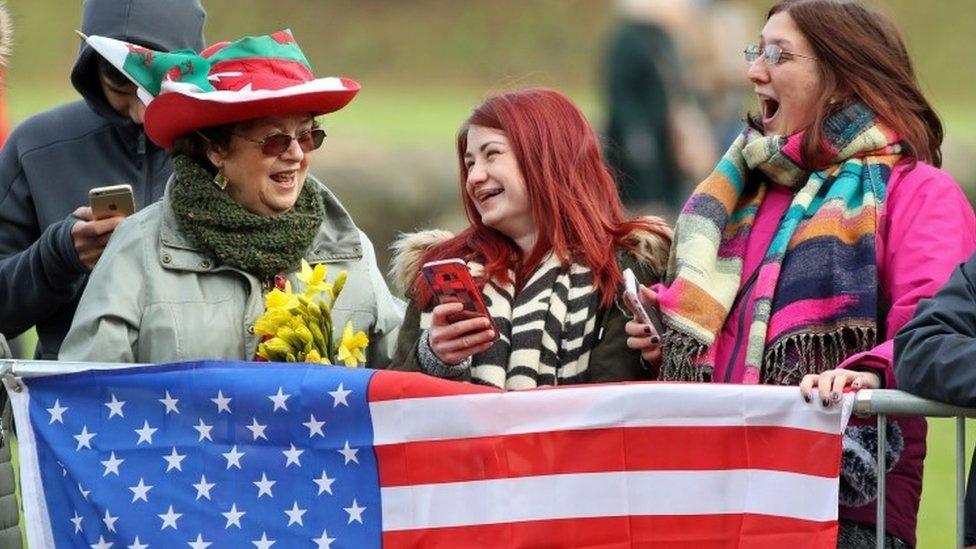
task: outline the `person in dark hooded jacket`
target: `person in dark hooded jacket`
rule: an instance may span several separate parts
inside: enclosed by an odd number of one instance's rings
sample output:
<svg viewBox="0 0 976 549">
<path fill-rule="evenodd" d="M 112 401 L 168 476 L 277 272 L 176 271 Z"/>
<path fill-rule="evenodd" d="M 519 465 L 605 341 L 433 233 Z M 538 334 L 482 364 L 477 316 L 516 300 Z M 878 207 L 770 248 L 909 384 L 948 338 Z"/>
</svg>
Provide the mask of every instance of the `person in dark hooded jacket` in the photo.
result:
<svg viewBox="0 0 976 549">
<path fill-rule="evenodd" d="M 88 190 L 99 186 L 131 184 L 138 209 L 159 199 L 173 170 L 167 152 L 148 141 L 142 127 L 143 105 L 136 96 L 134 87 L 83 42 L 70 79 L 83 98 L 31 117 L 12 132 L 0 155 L 0 331 L 10 339 L 36 325 L 39 339 L 35 357 L 45 359 L 55 359 L 90 272 L 121 218 L 93 220 L 88 204 Z M 82 32 L 121 39 L 158 50 L 203 49 L 203 30 L 206 14 L 199 0 L 86 0 L 83 9 Z"/>
<path fill-rule="evenodd" d="M 976 254 L 956 269 L 947 283 L 934 297 L 920 302 L 913 317 L 897 334 L 894 344 L 896 377 L 899 389 L 930 399 L 966 407 L 976 408 L 976 370 L 973 366 L 973 360 L 976 355 Z M 976 468 L 971 466 L 965 501 L 965 542 L 967 546 L 976 545 Z"/>
</svg>

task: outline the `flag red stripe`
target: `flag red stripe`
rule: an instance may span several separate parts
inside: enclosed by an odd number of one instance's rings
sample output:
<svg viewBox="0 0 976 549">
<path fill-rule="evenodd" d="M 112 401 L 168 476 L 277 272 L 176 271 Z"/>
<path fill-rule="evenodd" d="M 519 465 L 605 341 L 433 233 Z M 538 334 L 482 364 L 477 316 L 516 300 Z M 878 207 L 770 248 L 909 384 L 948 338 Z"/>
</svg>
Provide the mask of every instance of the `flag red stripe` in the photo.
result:
<svg viewBox="0 0 976 549">
<path fill-rule="evenodd" d="M 415 372 L 387 371 L 375 372 L 370 381 L 368 399 L 371 402 L 394 400 L 405 398 L 455 396 L 459 395 L 485 393 L 501 393 L 501 390 L 488 387 L 437 378 L 432 376 L 420 375 Z"/>
<path fill-rule="evenodd" d="M 563 431 L 385 445 L 375 447 L 381 483 L 384 487 L 558 474 L 658 470 L 668 471 L 701 470 L 753 469 L 785 471 L 830 478 L 839 475 L 839 460 L 810 459 L 814 456 L 835 456 L 840 454 L 841 436 L 790 428 L 762 426 L 729 426 L 725 427 L 642 427 Z"/>
<path fill-rule="evenodd" d="M 383 547 L 553 547 L 558 546 L 616 548 L 652 546 L 656 548 L 727 548 L 733 539 L 738 549 L 816 549 L 833 549 L 836 545 L 837 526 L 835 521 L 820 522 L 753 514 L 728 514 L 722 515 L 648 516 L 611 517 L 553 520 L 383 532 Z"/>
</svg>

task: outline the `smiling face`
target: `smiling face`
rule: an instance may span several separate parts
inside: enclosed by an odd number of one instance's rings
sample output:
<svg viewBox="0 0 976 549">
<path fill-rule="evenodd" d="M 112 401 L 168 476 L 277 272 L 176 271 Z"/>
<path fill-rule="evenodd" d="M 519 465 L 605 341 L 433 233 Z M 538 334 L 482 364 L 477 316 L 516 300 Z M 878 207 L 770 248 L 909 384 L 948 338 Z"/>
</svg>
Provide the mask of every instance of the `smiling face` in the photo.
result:
<svg viewBox="0 0 976 549">
<path fill-rule="evenodd" d="M 782 11 L 769 18 L 761 33 L 760 48 L 772 43 L 784 50 L 779 64 L 767 67 L 764 56 L 749 67 L 748 77 L 753 84 L 761 110 L 763 127 L 765 135 L 790 135 L 806 128 L 814 121 L 822 88 L 822 81 L 817 60 L 790 55 L 789 52 L 815 57 L 812 47 L 787 11 Z"/>
<path fill-rule="evenodd" d="M 464 191 L 472 202 L 484 225 L 495 229 L 514 241 L 526 253 L 534 246 L 537 230 L 526 185 L 513 150 L 504 131 L 473 125 L 467 131 L 467 143 L 464 159 L 467 174 Z"/>
<path fill-rule="evenodd" d="M 263 118 L 236 125 L 227 150 L 211 149 L 206 155 L 229 181 L 226 190 L 231 198 L 253 213 L 266 216 L 281 214 L 291 209 L 297 200 L 304 184 L 312 151 L 304 153 L 296 140 L 292 140 L 286 150 L 277 156 L 268 156 L 263 153 L 261 144 L 256 142 L 276 134 L 287 134 L 293 136 L 312 129 L 313 119 L 308 115 L 292 115 Z"/>
</svg>

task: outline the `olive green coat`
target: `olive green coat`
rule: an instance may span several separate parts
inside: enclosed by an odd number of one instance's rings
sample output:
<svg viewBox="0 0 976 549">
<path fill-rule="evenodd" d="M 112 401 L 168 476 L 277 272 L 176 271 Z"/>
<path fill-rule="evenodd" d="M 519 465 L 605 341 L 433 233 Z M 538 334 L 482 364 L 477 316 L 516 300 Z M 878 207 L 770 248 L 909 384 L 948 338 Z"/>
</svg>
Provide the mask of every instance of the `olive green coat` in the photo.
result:
<svg viewBox="0 0 976 549">
<path fill-rule="evenodd" d="M 151 363 L 203 359 L 253 360 L 260 338 L 253 333 L 254 322 L 264 311 L 263 282 L 251 274 L 221 263 L 194 245 L 177 225 L 168 190 L 162 200 L 136 213 L 119 226 L 93 272 L 59 356 L 60 360 Z M 366 331 L 371 341 L 366 355 L 369 367 L 387 367 L 402 318 L 402 302 L 392 296 L 377 266 L 372 245 L 333 195 L 310 177 L 306 184 L 320 185 L 327 215 L 305 258 L 311 264 L 326 263 L 330 280 L 341 270 L 348 270 L 348 280 L 335 307 L 333 316 L 338 335 L 348 319 L 356 329 Z M 296 284 L 295 271 L 286 276 Z"/>
</svg>

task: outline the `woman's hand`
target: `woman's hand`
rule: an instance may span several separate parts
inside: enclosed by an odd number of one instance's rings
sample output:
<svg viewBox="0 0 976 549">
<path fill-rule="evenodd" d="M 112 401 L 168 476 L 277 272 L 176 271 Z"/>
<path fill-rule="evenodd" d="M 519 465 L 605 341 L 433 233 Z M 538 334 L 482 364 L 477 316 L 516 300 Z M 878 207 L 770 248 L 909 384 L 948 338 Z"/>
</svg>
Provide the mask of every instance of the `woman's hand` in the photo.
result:
<svg viewBox="0 0 976 549">
<path fill-rule="evenodd" d="M 86 268 L 92 269 L 100 257 L 116 227 L 125 219 L 121 215 L 97 220 L 93 219 L 91 208 L 87 206 L 76 208 L 72 215 L 80 220 L 74 223 L 70 231 L 75 249 L 79 259 Z"/>
<path fill-rule="evenodd" d="M 800 391 L 805 401 L 810 402 L 815 396 L 819 397 L 824 406 L 839 402 L 844 388 L 849 385 L 855 391 L 862 389 L 875 389 L 880 387 L 880 378 L 876 373 L 868 371 L 860 371 L 844 369 L 832 369 L 819 374 L 807 374 L 800 383 Z M 817 393 L 813 390 L 817 388 Z"/>
<path fill-rule="evenodd" d="M 627 347 L 639 351 L 644 362 L 655 366 L 660 364 L 662 355 L 661 337 L 653 325 L 640 323 L 635 320 L 629 320 L 624 328 L 628 336 Z M 655 314 L 660 316 L 657 295 L 653 290 L 642 285 L 638 290 L 641 303 L 649 314 Z"/>
<path fill-rule="evenodd" d="M 447 317 L 463 311 L 463 305 L 459 303 L 446 303 L 435 306 L 432 312 L 433 317 L 429 335 L 430 346 L 435 355 L 445 364 L 454 365 L 458 364 L 470 356 L 485 351 L 493 345 L 495 336 L 490 320 L 484 317 L 471 318 L 451 323 Z"/>
</svg>

